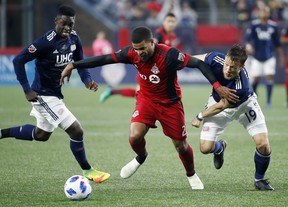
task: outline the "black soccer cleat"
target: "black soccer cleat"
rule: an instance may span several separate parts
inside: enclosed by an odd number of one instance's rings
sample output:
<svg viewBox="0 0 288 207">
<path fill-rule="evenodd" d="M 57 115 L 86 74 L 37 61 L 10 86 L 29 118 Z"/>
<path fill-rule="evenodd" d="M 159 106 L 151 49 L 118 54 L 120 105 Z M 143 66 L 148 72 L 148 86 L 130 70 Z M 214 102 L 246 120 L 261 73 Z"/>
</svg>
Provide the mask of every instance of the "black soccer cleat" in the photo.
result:
<svg viewBox="0 0 288 207">
<path fill-rule="evenodd" d="M 224 152 L 226 148 L 227 144 L 225 140 L 220 140 L 219 143 L 220 141 L 223 147 L 223 150 L 218 154 L 214 154 L 214 165 L 216 169 L 220 169 L 222 166 L 224 162 Z"/>
<path fill-rule="evenodd" d="M 262 180 L 256 181 L 255 180 L 254 185 L 257 190 L 263 191 L 268 190 L 273 191 L 274 189 L 269 183 L 268 179 L 264 179 Z"/>
</svg>

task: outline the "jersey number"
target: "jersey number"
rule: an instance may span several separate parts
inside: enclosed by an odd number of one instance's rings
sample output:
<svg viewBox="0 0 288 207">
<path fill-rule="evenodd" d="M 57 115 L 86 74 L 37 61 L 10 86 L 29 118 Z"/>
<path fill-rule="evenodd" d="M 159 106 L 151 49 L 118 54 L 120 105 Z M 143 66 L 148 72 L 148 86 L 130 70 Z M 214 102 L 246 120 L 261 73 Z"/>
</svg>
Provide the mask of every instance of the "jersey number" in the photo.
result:
<svg viewBox="0 0 288 207">
<path fill-rule="evenodd" d="M 245 113 L 245 115 L 247 118 L 250 124 L 252 120 L 253 122 L 257 117 L 257 115 L 255 111 L 251 109 L 248 113 Z"/>
</svg>

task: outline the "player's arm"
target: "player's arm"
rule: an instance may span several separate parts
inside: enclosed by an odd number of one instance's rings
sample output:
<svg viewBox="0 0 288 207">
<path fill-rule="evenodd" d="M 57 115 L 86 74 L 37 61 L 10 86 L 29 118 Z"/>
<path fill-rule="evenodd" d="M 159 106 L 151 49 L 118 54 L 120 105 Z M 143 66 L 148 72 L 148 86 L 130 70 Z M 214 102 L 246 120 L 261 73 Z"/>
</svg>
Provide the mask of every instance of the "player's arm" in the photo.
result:
<svg viewBox="0 0 288 207">
<path fill-rule="evenodd" d="M 77 70 L 82 82 L 84 83 L 86 88 L 93 91 L 97 91 L 98 89 L 98 85 L 92 78 L 90 73 L 88 69 L 81 69 Z M 79 38 L 76 38 L 76 49 L 73 53 L 73 60 L 75 61 L 79 61 L 84 59 L 83 51 L 81 42 Z"/>
<path fill-rule="evenodd" d="M 94 68 L 100 66 L 106 65 L 108 64 L 112 64 L 117 62 L 115 58 L 113 58 L 113 54 L 106 54 L 108 55 L 96 56 L 78 61 L 74 62 L 75 63 L 70 63 L 66 66 L 62 72 L 60 82 L 60 84 L 64 84 L 64 80 L 66 76 L 67 78 L 67 83 L 69 80 L 73 69 L 78 68 L 76 69 L 87 68 Z"/>
<path fill-rule="evenodd" d="M 221 99 L 220 101 L 214 104 L 205 110 L 204 110 L 198 114 L 195 118 L 192 119 L 191 124 L 193 126 L 197 128 L 199 128 L 204 118 L 207 118 L 215 115 L 219 113 L 225 109 L 230 107 L 232 106 L 229 102 L 229 101 L 225 99 Z"/>
<path fill-rule="evenodd" d="M 208 80 L 211 84 L 216 92 L 218 93 L 220 97 L 224 98 L 233 103 L 239 101 L 239 97 L 235 94 L 236 90 L 230 89 L 221 85 L 217 80 L 209 65 L 200 59 L 194 57 L 190 57 L 188 61 L 186 66 L 192 68 L 198 68 L 202 73 Z"/>
<path fill-rule="evenodd" d="M 37 100 L 37 98 L 38 94 L 34 91 L 32 90 L 28 80 L 25 68 L 25 64 L 37 58 L 37 54 L 42 50 L 40 49 L 44 47 L 44 45 L 41 45 L 39 39 L 34 42 L 29 46 L 25 48 L 17 55 L 14 57 L 13 62 L 14 69 L 17 79 L 21 85 L 23 90 L 25 94 L 26 99 L 30 102 L 38 101 Z"/>
</svg>

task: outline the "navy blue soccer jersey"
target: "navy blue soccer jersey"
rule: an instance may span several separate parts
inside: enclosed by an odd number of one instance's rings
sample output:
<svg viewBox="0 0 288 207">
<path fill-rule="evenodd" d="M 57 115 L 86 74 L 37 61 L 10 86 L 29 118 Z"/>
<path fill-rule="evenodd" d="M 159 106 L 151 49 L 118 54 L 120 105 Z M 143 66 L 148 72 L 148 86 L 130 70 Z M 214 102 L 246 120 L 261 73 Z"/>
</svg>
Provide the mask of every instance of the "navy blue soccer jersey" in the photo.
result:
<svg viewBox="0 0 288 207">
<path fill-rule="evenodd" d="M 227 87 L 231 89 L 235 89 L 236 93 L 235 94 L 239 96 L 239 101 L 236 103 L 229 103 L 233 106 L 231 107 L 236 107 L 243 103 L 244 102 L 253 94 L 253 90 L 250 87 L 249 81 L 248 74 L 245 68 L 241 70 L 238 78 L 230 80 L 225 79 L 223 73 L 223 69 L 225 57 L 225 55 L 221 53 L 216 52 L 212 52 L 206 55 L 204 62 L 205 62 L 210 65 L 211 69 L 213 72 L 216 78 L 220 84 Z M 219 96 L 215 90 L 213 88 L 212 95 L 213 97 L 216 102 L 219 102 L 221 98 Z"/>
<path fill-rule="evenodd" d="M 253 57 L 260 61 L 265 61 L 273 56 L 275 46 L 276 48 L 280 46 L 281 46 L 280 39 L 280 33 L 277 27 L 277 25 L 275 21 L 269 20 L 267 24 L 265 25 L 261 24 L 260 20 L 259 19 L 252 21 L 251 27 L 247 29 L 247 31 L 245 35 L 245 41 L 251 43 L 255 49 Z"/>
<path fill-rule="evenodd" d="M 53 29 L 41 37 L 25 48 L 14 58 L 13 62 L 16 75 L 18 80 L 22 86 L 25 93 L 29 92 L 31 89 L 38 93 L 39 95 L 54 96 L 61 98 L 63 98 L 63 94 L 61 93 L 61 89 L 60 80 L 61 74 L 66 65 L 74 61 L 83 60 L 83 53 L 82 46 L 80 40 L 75 31 L 74 31 L 65 39 L 61 38 Z M 27 78 L 25 68 L 25 64 L 30 61 L 35 60 L 35 76 L 31 88 Z M 87 83 L 92 79 L 87 69 L 77 70 L 80 76 L 83 83 Z"/>
</svg>

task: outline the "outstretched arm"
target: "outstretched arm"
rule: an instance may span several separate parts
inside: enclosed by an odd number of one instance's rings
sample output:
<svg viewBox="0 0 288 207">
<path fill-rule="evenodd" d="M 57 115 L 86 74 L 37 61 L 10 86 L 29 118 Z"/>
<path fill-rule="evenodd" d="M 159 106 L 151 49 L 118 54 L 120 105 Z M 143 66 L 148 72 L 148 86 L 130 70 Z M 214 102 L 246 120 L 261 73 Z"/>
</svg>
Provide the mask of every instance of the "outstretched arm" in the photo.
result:
<svg viewBox="0 0 288 207">
<path fill-rule="evenodd" d="M 233 93 L 237 92 L 235 91 L 237 90 L 230 89 L 221 85 L 217 80 L 210 67 L 210 66 L 200 59 L 194 57 L 190 57 L 190 58 L 186 66 L 192 68 L 198 68 L 202 73 L 208 80 L 211 84 L 216 92 L 218 93 L 221 98 L 224 98 L 233 103 L 237 102 L 239 97 Z"/>
<path fill-rule="evenodd" d="M 202 118 L 207 118 L 217 114 L 224 110 L 225 109 L 230 107 L 231 106 L 227 100 L 225 99 L 221 99 L 219 102 L 214 104 L 207 109 L 199 113 L 196 117 L 192 119 L 191 124 L 193 126 L 197 128 L 199 128 L 202 120 L 204 119 Z"/>
<path fill-rule="evenodd" d="M 61 74 L 60 83 L 62 86 L 64 83 L 65 77 L 67 77 L 67 82 L 69 82 L 71 74 L 72 74 L 72 70 L 75 68 L 79 69 L 84 68 L 92 68 L 108 64 L 112 64 L 117 62 L 113 59 L 111 54 L 106 54 L 108 55 L 97 56 L 85 59 L 72 63 L 68 64 L 64 69 Z"/>
</svg>

